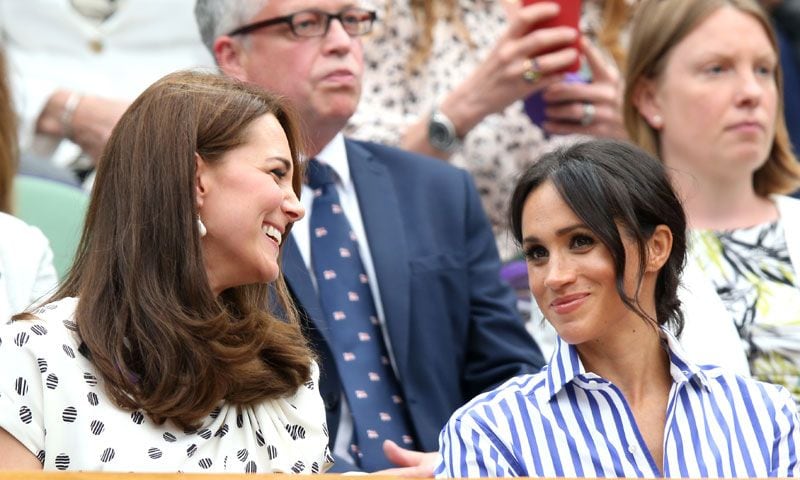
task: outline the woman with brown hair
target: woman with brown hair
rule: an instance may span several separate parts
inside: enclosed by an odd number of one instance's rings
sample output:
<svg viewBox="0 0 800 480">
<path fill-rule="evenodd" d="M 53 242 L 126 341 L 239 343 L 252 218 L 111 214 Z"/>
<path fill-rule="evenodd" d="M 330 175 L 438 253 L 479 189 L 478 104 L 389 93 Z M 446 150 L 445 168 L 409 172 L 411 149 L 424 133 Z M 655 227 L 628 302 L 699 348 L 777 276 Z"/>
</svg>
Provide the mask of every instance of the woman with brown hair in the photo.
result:
<svg viewBox="0 0 800 480">
<path fill-rule="evenodd" d="M 146 90 L 128 109 L 112 133 L 101 160 L 75 265 L 61 287 L 42 307 L 0 329 L 0 452 L 0 467 L 17 469 L 147 471 L 320 472 L 329 466 L 325 412 L 317 388 L 318 371 L 298 325 L 279 270 L 282 240 L 304 211 L 298 200 L 301 178 L 297 124 L 282 102 L 259 89 L 215 75 L 188 72 L 168 75 Z M 266 310 L 267 305 L 281 305 L 285 320 Z"/>
<path fill-rule="evenodd" d="M 800 167 L 791 151 L 780 96 L 782 81 L 775 34 L 765 13 L 754 0 L 672 0 L 668 2 L 644 0 L 637 15 L 629 51 L 624 110 L 625 123 L 632 140 L 658 156 L 668 168 L 674 185 L 684 202 L 691 231 L 690 262 L 700 268 L 719 294 L 707 302 L 721 302 L 730 314 L 727 325 L 738 330 L 753 375 L 761 380 L 784 385 L 800 400 L 800 208 L 800 202 L 784 195 L 800 187 Z"/>
<path fill-rule="evenodd" d="M 54 288 L 58 280 L 56 271 L 53 264 L 53 254 L 47 239 L 39 229 L 13 216 L 13 186 L 18 164 L 17 122 L 12 103 L 3 51 L 0 48 L 0 323 L 4 322 L 10 315 L 20 312 Z"/>
</svg>

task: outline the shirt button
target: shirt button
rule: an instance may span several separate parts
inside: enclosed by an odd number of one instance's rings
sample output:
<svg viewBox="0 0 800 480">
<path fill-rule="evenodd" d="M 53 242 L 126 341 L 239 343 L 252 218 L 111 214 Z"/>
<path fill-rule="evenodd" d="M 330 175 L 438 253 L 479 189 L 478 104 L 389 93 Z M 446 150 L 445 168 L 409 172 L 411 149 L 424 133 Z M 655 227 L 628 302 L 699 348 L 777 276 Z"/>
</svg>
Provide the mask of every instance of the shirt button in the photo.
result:
<svg viewBox="0 0 800 480">
<path fill-rule="evenodd" d="M 628 446 L 628 450 L 630 454 L 636 454 L 638 450 L 638 449 L 635 444 L 631 444 Z"/>
<path fill-rule="evenodd" d="M 90 50 L 95 53 L 101 53 L 104 47 L 102 40 L 98 39 L 93 39 L 91 40 L 90 40 L 88 45 Z"/>
</svg>

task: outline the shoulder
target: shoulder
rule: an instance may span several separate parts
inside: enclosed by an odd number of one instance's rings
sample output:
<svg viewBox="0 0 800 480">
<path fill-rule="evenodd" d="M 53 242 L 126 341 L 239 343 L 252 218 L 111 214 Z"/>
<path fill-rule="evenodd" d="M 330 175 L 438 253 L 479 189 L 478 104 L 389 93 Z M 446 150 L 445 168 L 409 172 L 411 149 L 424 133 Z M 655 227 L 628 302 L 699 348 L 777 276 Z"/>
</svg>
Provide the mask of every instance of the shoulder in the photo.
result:
<svg viewBox="0 0 800 480">
<path fill-rule="evenodd" d="M 376 143 L 350 139 L 346 139 L 348 156 L 355 155 L 365 158 L 371 158 L 393 170 L 403 171 L 414 174 L 438 175 L 455 178 L 462 177 L 469 174 L 464 170 L 451 165 L 444 161 L 424 155 L 394 147 Z"/>
<path fill-rule="evenodd" d="M 9 244 L 23 246 L 30 248 L 33 241 L 35 245 L 46 244 L 47 240 L 43 233 L 36 227 L 28 224 L 22 220 L 6 213 L 0 212 L 0 229 L 3 233 L 0 237 L 0 244 L 4 247 Z"/>
<path fill-rule="evenodd" d="M 536 374 L 520 375 L 512 378 L 494 389 L 481 394 L 457 410 L 452 416 L 449 423 L 452 426 L 461 423 L 466 419 L 471 423 L 483 424 L 488 423 L 513 423 L 523 407 L 528 414 L 538 410 L 542 401 L 542 395 L 546 390 L 545 384 L 546 368 Z"/>
<path fill-rule="evenodd" d="M 797 422 L 797 406 L 788 390 L 783 386 L 765 382 L 737 374 L 725 368 L 714 366 L 700 366 L 708 381 L 709 392 L 718 403 L 726 402 L 732 410 L 745 414 L 778 422 L 778 417 L 794 417 Z"/>
<path fill-rule="evenodd" d="M 66 298 L 42 306 L 31 312 L 35 318 L 28 320 L 18 320 L 0 325 L 0 357 L 4 358 L 14 353 L 8 348 L 2 348 L 14 345 L 19 348 L 19 352 L 26 352 L 37 356 L 37 358 L 54 356 L 58 353 L 52 348 L 55 344 L 59 345 L 58 351 L 64 350 L 66 354 L 74 358 L 79 343 L 77 335 L 77 327 L 74 321 L 74 314 L 78 299 L 72 298 Z"/>
</svg>

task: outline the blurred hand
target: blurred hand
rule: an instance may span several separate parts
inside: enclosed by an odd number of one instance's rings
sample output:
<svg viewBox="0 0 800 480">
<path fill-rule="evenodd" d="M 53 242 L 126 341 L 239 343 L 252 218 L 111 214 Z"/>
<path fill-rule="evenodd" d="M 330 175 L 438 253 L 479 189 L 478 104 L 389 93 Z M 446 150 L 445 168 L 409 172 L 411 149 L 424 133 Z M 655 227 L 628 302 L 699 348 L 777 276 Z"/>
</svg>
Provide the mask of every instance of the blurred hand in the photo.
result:
<svg viewBox="0 0 800 480">
<path fill-rule="evenodd" d="M 72 118 L 72 140 L 87 154 L 96 162 L 100 155 L 110 135 L 113 128 L 128 106 L 129 102 L 87 95 L 81 98 Z"/>
<path fill-rule="evenodd" d="M 543 91 L 543 97 L 547 105 L 545 112 L 547 119 L 543 126 L 547 132 L 557 134 L 583 134 L 595 136 L 622 139 L 627 138 L 622 116 L 622 105 L 624 88 L 623 81 L 618 69 L 610 60 L 606 60 L 599 50 L 585 37 L 580 41 L 592 74 L 592 83 L 573 83 L 561 82 L 550 85 Z M 594 107 L 594 117 L 590 123 L 582 124 L 585 103 L 591 103 Z"/>
<path fill-rule="evenodd" d="M 562 75 L 553 73 L 564 69 L 574 62 L 580 53 L 571 46 L 580 33 L 576 30 L 568 27 L 536 29 L 537 24 L 558 14 L 559 5 L 550 1 L 522 7 L 515 4 L 504 3 L 509 13 L 508 26 L 485 59 L 442 104 L 442 110 L 452 118 L 451 112 L 463 113 L 462 118 L 460 133 L 464 134 L 489 114 L 500 112 L 513 103 L 561 79 Z M 524 73 L 532 67 L 531 59 L 535 59 L 532 64 L 540 74 L 538 80 L 530 82 L 523 77 Z"/>
<path fill-rule="evenodd" d="M 432 478 L 439 458 L 438 452 L 424 452 L 414 451 L 402 448 L 392 441 L 387 440 L 382 444 L 386 457 L 398 467 L 374 472 L 375 475 L 386 475 L 404 477 Z"/>
</svg>

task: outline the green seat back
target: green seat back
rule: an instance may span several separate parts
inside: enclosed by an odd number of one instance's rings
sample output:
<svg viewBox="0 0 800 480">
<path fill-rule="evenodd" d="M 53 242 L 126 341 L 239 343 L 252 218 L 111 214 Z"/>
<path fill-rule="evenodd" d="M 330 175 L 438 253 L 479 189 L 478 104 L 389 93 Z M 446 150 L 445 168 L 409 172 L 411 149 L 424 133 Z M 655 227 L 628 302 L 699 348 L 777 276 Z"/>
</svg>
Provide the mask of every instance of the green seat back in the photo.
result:
<svg viewBox="0 0 800 480">
<path fill-rule="evenodd" d="M 39 228 L 48 239 L 54 254 L 54 265 L 58 274 L 62 279 L 72 264 L 82 230 L 89 198 L 83 190 L 63 183 L 38 177 L 17 174 L 15 178 L 15 215 L 27 223 Z"/>
</svg>

